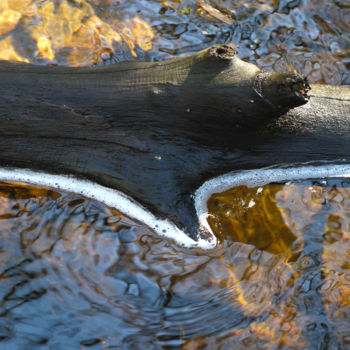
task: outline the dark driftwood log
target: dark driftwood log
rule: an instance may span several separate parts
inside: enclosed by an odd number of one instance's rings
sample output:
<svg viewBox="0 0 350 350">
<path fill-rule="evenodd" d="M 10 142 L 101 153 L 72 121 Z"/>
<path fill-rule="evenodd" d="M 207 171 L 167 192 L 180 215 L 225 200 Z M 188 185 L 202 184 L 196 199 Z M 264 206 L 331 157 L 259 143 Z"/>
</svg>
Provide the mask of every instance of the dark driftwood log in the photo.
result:
<svg viewBox="0 0 350 350">
<path fill-rule="evenodd" d="M 24 167 L 62 174 L 74 174 L 120 190 L 131 196 L 159 216 L 171 219 L 180 227 L 193 234 L 198 227 L 190 194 L 209 178 L 232 170 L 254 168 L 275 164 L 327 160 L 350 159 L 350 127 L 348 121 L 350 114 L 350 88 L 312 85 L 309 104 L 292 109 L 307 102 L 308 85 L 304 78 L 294 73 L 267 73 L 248 63 L 242 61 L 236 56 L 233 46 L 218 45 L 189 57 L 157 63 L 126 62 L 106 67 L 86 68 L 43 67 L 18 63 L 0 62 L 0 167 Z"/>
</svg>

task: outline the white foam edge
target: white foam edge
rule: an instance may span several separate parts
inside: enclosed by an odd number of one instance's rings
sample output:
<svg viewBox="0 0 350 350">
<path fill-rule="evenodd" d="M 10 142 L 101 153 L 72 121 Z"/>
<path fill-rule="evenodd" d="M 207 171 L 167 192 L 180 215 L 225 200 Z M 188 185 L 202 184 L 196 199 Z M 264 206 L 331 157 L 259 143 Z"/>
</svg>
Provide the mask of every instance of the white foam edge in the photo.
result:
<svg viewBox="0 0 350 350">
<path fill-rule="evenodd" d="M 173 240 L 178 244 L 187 248 L 213 249 L 216 245 L 216 238 L 213 234 L 213 239 L 208 240 L 200 239 L 196 241 L 192 239 L 181 230 L 173 223 L 167 220 L 162 220 L 157 218 L 140 204 L 121 192 L 86 180 L 81 180 L 69 175 L 55 175 L 42 172 L 38 172 L 27 169 L 4 168 L 0 168 L 0 180 L 7 181 L 15 181 L 28 183 L 33 185 L 47 187 L 73 193 L 78 194 L 91 199 L 96 200 L 108 206 L 116 209 L 122 213 L 141 222 L 149 227 L 159 235 Z"/>
<path fill-rule="evenodd" d="M 284 182 L 296 180 L 311 179 L 317 179 L 333 177 L 350 177 L 350 164 L 337 165 L 303 166 L 288 168 L 270 168 L 233 172 L 225 174 L 207 181 L 197 189 L 194 195 L 194 203 L 200 226 L 204 227 L 210 234 L 214 235 L 207 220 L 209 215 L 208 212 L 207 203 L 211 195 L 223 192 L 237 186 L 244 185 L 248 187 L 259 187 L 274 182 Z"/>
</svg>

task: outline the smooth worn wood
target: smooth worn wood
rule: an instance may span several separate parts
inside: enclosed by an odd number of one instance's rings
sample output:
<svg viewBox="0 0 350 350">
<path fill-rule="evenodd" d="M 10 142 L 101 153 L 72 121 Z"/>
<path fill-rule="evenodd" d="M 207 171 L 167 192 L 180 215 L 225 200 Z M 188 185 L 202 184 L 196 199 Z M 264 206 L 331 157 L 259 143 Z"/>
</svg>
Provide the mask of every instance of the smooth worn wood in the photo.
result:
<svg viewBox="0 0 350 350">
<path fill-rule="evenodd" d="M 207 179 L 232 170 L 262 167 L 267 165 L 329 160 L 350 160 L 349 128 L 350 104 L 350 91 L 349 87 L 313 86 L 307 98 L 309 87 L 305 78 L 295 73 L 268 73 L 238 58 L 233 47 L 228 45 L 217 45 L 195 55 L 175 60 L 153 63 L 126 62 L 106 67 L 74 68 L 51 66 L 34 66 L 22 63 L 0 62 L 0 167 L 23 167 L 61 174 L 73 174 L 119 190 L 129 195 L 160 217 L 171 219 L 181 228 L 195 236 L 197 225 L 191 194 Z"/>
</svg>

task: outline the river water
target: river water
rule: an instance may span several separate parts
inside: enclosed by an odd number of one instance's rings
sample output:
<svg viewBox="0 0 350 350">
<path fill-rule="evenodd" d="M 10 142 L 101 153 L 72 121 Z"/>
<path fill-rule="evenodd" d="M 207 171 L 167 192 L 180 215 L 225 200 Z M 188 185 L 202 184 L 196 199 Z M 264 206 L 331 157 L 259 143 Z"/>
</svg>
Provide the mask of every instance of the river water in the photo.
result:
<svg viewBox="0 0 350 350">
<path fill-rule="evenodd" d="M 99 203 L 80 196 L 16 183 L 0 183 L 0 220 L 1 224 L 0 275 L 1 349 L 213 349 L 314 349 L 316 344 L 328 349 L 346 348 L 350 342 L 349 326 L 350 264 L 350 181 L 341 178 L 318 181 L 309 180 L 251 188 L 240 186 L 211 197 L 208 204 L 212 228 L 221 240 L 215 250 L 187 249 L 157 235 L 146 227 Z"/>
<path fill-rule="evenodd" d="M 185 248 L 159 236 L 146 226 L 100 203 L 78 195 L 17 183 L 0 183 L 0 348 L 5 350 L 46 349 L 350 349 L 350 214 L 350 181 L 345 179 L 299 181 L 248 188 L 243 185 L 212 196 L 208 202 L 210 226 L 219 239 L 218 247 L 209 251 Z M 124 60 L 161 60 L 195 52 L 215 43 L 232 42 L 237 45 L 240 57 L 269 70 L 295 69 L 309 76 L 311 83 L 350 84 L 350 4 L 346 1 L 271 1 L 117 0 L 63 1 L 2 0 L 0 4 L 0 57 L 42 64 L 50 63 L 76 66 L 111 63 Z"/>
<path fill-rule="evenodd" d="M 350 5 L 348 0 L 261 0 L 257 1 L 245 0 L 53 0 L 1 0 L 0 5 L 0 58 L 23 60 L 38 64 L 52 63 L 78 66 L 96 64 L 109 64 L 116 61 L 127 60 L 161 60 L 196 52 L 213 44 L 231 42 L 237 45 L 240 58 L 256 64 L 262 68 L 275 71 L 295 69 L 308 76 L 311 82 L 325 83 L 337 85 L 350 84 Z"/>
</svg>

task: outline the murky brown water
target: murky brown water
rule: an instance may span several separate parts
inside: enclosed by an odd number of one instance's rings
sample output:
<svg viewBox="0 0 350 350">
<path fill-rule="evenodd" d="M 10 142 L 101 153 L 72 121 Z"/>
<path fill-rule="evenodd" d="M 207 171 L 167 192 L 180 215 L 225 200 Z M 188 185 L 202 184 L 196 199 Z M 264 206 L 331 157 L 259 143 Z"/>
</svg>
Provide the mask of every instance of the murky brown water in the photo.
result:
<svg viewBox="0 0 350 350">
<path fill-rule="evenodd" d="M 350 182 L 339 179 L 319 182 L 305 181 L 284 186 L 276 184 L 250 189 L 243 186 L 212 197 L 209 201 L 212 228 L 222 237 L 219 245 L 213 252 L 182 248 L 169 241 L 159 237 L 138 223 L 103 205 L 75 195 L 16 184 L 1 183 L 0 188 L 0 313 L 0 349 L 77 349 L 82 348 L 105 349 L 298 349 L 315 348 L 316 344 L 328 349 L 346 348 L 350 341 L 350 276 L 349 272 L 350 244 Z"/>
<path fill-rule="evenodd" d="M 350 5 L 348 0 L 269 0 L 263 1 L 197 0 L 0 0 L 0 58 L 7 59 L 25 60 L 35 63 L 55 63 L 74 66 L 108 63 L 127 59 L 150 60 L 161 60 L 188 53 L 192 53 L 216 43 L 232 42 L 236 44 L 241 58 L 270 70 L 286 70 L 295 69 L 309 77 L 311 82 L 335 84 L 350 84 Z"/>
</svg>

